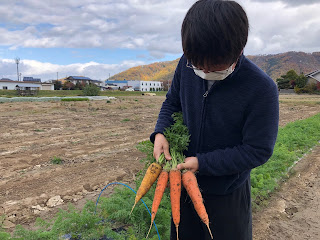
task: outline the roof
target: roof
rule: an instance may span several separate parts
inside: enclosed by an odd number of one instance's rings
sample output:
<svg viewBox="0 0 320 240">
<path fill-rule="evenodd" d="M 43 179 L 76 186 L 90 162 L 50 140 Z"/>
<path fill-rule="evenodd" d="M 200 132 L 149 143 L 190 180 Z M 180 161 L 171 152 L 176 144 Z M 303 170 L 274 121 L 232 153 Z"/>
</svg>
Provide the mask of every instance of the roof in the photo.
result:
<svg viewBox="0 0 320 240">
<path fill-rule="evenodd" d="M 0 82 L 16 83 L 18 83 L 23 85 L 28 84 L 33 84 L 31 83 L 37 84 L 41 84 L 41 82 L 37 82 L 33 81 L 34 82 L 30 81 L 24 81 L 26 82 L 20 81 L 6 80 L 4 80 L 0 79 Z"/>
<path fill-rule="evenodd" d="M 311 77 L 319 73 L 320 73 L 320 70 L 317 70 L 310 73 L 304 75 L 307 76 Z"/>
<path fill-rule="evenodd" d="M 305 74 L 306 77 L 309 77 L 319 82 L 320 82 L 320 77 L 319 79 L 320 71 L 320 70 L 317 70 L 308 74 Z"/>
<path fill-rule="evenodd" d="M 70 76 L 66 79 L 80 80 L 93 80 L 89 78 L 90 77 L 76 76 Z"/>
<path fill-rule="evenodd" d="M 41 79 L 39 78 L 27 77 L 23 77 L 23 81 L 27 81 L 30 82 L 28 81 L 37 82 L 41 82 Z"/>
<path fill-rule="evenodd" d="M 105 83 L 116 83 L 114 84 L 121 83 L 128 83 L 128 81 L 126 80 L 106 80 Z"/>
</svg>

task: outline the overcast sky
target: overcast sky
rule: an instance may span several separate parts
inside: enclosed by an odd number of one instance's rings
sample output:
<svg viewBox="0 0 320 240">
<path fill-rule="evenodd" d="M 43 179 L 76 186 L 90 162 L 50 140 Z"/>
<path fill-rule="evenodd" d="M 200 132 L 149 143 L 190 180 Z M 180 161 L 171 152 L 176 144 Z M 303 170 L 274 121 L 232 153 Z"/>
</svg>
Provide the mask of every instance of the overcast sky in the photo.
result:
<svg viewBox="0 0 320 240">
<path fill-rule="evenodd" d="M 104 80 L 113 75 L 134 66 L 155 62 L 173 60 L 180 57 L 182 53 L 180 31 L 182 21 L 187 11 L 195 1 L 191 0 L 48 0 L 0 0 L 0 79 L 4 77 L 17 80 L 17 70 L 14 58 L 20 57 L 19 71 L 22 76 L 40 77 L 43 81 L 73 75 L 80 75 L 89 77 L 93 79 Z M 249 39 L 245 51 L 245 55 L 273 54 L 291 51 L 298 51 L 311 52 L 320 51 L 320 0 L 284 0 L 280 1 L 266 0 L 238 0 L 246 11 L 249 19 L 250 27 Z"/>
</svg>

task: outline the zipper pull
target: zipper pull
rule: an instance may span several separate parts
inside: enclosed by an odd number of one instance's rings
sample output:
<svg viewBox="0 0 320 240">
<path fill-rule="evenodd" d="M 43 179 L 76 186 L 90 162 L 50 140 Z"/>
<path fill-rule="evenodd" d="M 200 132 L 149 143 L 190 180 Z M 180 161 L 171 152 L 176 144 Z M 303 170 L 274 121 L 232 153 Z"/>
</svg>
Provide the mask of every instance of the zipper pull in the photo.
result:
<svg viewBox="0 0 320 240">
<path fill-rule="evenodd" d="M 203 96 L 205 99 L 208 95 L 208 89 L 203 95 Z"/>
</svg>

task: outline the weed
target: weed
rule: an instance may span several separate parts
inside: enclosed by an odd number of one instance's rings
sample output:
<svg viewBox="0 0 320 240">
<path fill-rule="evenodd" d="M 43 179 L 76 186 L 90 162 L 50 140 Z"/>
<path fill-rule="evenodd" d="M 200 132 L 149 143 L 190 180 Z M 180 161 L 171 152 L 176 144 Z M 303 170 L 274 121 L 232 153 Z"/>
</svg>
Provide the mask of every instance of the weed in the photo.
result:
<svg viewBox="0 0 320 240">
<path fill-rule="evenodd" d="M 45 130 L 43 129 L 34 129 L 34 132 L 45 132 Z"/>
<path fill-rule="evenodd" d="M 120 121 L 122 122 L 126 122 L 131 121 L 130 119 L 126 118 Z"/>
<path fill-rule="evenodd" d="M 51 163 L 54 164 L 58 164 L 58 165 L 63 163 L 63 160 L 59 157 L 55 156 L 51 158 Z"/>
</svg>

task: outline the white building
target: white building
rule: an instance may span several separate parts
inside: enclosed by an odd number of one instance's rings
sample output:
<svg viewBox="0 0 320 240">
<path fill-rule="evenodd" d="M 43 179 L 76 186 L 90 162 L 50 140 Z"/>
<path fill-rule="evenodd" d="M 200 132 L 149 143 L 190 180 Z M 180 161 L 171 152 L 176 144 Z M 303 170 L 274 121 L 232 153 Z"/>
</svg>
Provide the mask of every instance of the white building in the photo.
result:
<svg viewBox="0 0 320 240">
<path fill-rule="evenodd" d="M 22 81 L 4 80 L 1 79 L 0 82 L 0 89 L 3 90 L 18 90 L 16 89 L 25 90 L 54 90 L 54 84 L 52 83 L 45 83 L 37 82 L 25 81 L 27 82 Z"/>
<path fill-rule="evenodd" d="M 159 81 L 151 81 L 131 80 L 106 80 L 105 83 L 105 87 L 110 89 L 123 89 L 132 88 L 136 91 L 141 91 L 145 92 L 154 91 L 162 91 L 163 89 L 163 83 Z"/>
<path fill-rule="evenodd" d="M 163 89 L 163 83 L 159 81 L 140 81 L 140 90 L 143 91 L 162 91 Z"/>
</svg>

